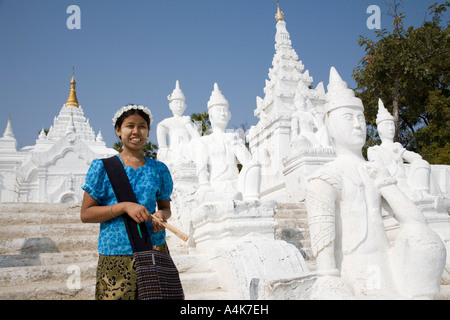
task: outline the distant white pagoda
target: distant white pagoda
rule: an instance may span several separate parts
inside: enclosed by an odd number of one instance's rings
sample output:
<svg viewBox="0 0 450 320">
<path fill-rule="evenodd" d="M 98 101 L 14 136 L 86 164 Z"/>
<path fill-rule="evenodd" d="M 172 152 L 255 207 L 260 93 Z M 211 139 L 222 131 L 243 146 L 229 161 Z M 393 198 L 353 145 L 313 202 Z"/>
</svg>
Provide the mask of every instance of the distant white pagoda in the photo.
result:
<svg viewBox="0 0 450 320">
<path fill-rule="evenodd" d="M 275 114 L 279 115 L 284 114 L 290 114 L 294 110 L 293 101 L 299 81 L 305 83 L 307 87 L 314 81 L 307 70 L 304 72 L 304 67 L 292 45 L 283 14 L 278 5 L 276 17 L 275 54 L 272 61 L 272 68 L 270 68 L 264 91 L 265 95 L 264 100 L 257 96 L 257 108 L 255 111 L 255 116 L 262 119 Z"/>
<path fill-rule="evenodd" d="M 286 190 L 287 183 L 285 159 L 292 154 L 291 146 L 292 136 L 291 123 L 297 111 L 296 100 L 302 100 L 308 104 L 307 111 L 314 109 L 321 113 L 325 100 L 325 91 L 322 81 L 314 90 L 311 86 L 313 79 L 305 68 L 292 46 L 289 32 L 287 31 L 285 17 L 277 3 L 275 46 L 275 52 L 265 85 L 264 90 L 265 98 L 257 97 L 254 115 L 260 119 L 258 123 L 249 130 L 248 140 L 251 153 L 262 165 L 262 183 L 261 188 L 262 198 L 267 200 L 278 199 L 289 200 L 285 197 L 290 194 Z"/>
<path fill-rule="evenodd" d="M 71 80 L 71 87 L 68 100 L 63 106 L 46 135 L 42 128 L 34 146 L 27 146 L 17 151 L 17 143 L 12 130 L 11 120 L 8 119 L 7 127 L 0 141 L 0 202 L 41 202 L 48 203 L 71 202 L 79 203 L 82 199 L 82 187 L 89 166 L 93 159 L 107 157 L 118 153 L 113 149 L 107 148 L 100 131 L 96 136 L 78 101 L 76 93 L 76 83 L 74 75 Z"/>
</svg>

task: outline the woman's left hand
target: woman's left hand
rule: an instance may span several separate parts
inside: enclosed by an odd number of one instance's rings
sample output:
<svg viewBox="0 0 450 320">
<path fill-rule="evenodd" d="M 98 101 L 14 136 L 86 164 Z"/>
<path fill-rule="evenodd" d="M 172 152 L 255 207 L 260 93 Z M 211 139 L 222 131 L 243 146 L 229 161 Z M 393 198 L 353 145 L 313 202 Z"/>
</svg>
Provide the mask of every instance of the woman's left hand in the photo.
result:
<svg viewBox="0 0 450 320">
<path fill-rule="evenodd" d="M 165 229 L 165 227 L 160 223 L 155 220 L 152 220 L 153 230 L 154 233 L 159 232 Z M 163 210 L 158 210 L 157 212 L 152 215 L 155 216 L 160 220 L 166 222 L 166 217 L 165 219 Z"/>
<path fill-rule="evenodd" d="M 152 215 L 156 216 L 159 220 L 166 222 L 171 216 L 170 201 L 168 200 L 157 200 L 157 205 L 159 210 Z M 153 228 L 153 232 L 158 232 L 164 230 L 165 228 L 162 224 L 154 220 L 152 220 Z"/>
</svg>

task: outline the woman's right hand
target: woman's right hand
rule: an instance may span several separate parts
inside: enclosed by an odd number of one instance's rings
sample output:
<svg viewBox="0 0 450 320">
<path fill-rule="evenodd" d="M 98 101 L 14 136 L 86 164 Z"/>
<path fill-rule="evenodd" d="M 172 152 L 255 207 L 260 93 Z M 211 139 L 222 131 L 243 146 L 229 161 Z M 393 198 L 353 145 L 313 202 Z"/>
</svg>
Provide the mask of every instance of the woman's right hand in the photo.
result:
<svg viewBox="0 0 450 320">
<path fill-rule="evenodd" d="M 125 211 L 134 221 L 135 221 L 139 224 L 145 222 L 147 222 L 151 220 L 151 215 L 147 209 L 146 207 L 136 203 L 131 202 L 127 203 L 126 202 Z"/>
</svg>

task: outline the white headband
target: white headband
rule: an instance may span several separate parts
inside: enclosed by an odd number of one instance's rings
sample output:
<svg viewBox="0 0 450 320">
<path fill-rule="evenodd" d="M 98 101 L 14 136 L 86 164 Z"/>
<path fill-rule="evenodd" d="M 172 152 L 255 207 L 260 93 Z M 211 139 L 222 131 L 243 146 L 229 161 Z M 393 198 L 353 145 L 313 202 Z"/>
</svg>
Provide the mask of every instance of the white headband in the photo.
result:
<svg viewBox="0 0 450 320">
<path fill-rule="evenodd" d="M 142 112 L 146 113 L 149 117 L 150 121 L 150 125 L 152 124 L 153 120 L 151 111 L 147 108 L 141 105 L 132 105 L 130 104 L 119 109 L 115 114 L 112 120 L 113 120 L 113 125 L 114 127 L 117 121 L 122 115 L 123 113 L 128 111 L 132 109 L 144 111 Z"/>
</svg>

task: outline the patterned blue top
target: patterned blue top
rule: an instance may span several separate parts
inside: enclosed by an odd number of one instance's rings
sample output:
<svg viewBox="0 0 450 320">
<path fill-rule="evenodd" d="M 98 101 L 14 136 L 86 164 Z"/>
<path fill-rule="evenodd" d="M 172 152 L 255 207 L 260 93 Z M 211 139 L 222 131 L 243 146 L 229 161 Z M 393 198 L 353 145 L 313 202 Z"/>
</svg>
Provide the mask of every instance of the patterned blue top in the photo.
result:
<svg viewBox="0 0 450 320">
<path fill-rule="evenodd" d="M 145 165 L 134 170 L 132 166 L 125 167 L 125 170 L 137 199 L 138 203 L 146 207 L 150 213 L 154 213 L 156 209 L 156 200 L 171 200 L 171 195 L 173 187 L 173 181 L 167 166 L 163 163 L 150 158 L 146 158 Z M 100 232 L 98 242 L 98 250 L 101 255 L 129 255 L 133 254 L 123 218 L 124 217 L 120 216 L 113 219 L 100 223 Z M 94 159 L 91 164 L 86 176 L 85 185 L 81 188 L 84 190 L 102 206 L 108 206 L 119 203 L 118 202 L 101 159 Z M 158 246 L 164 244 L 166 235 L 165 230 L 155 233 L 153 233 L 151 220 L 146 225 L 153 245 Z M 117 155 L 122 163 L 124 165 L 122 159 Z"/>
</svg>

